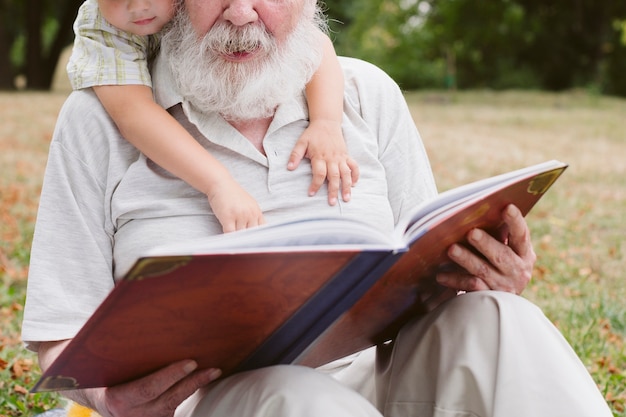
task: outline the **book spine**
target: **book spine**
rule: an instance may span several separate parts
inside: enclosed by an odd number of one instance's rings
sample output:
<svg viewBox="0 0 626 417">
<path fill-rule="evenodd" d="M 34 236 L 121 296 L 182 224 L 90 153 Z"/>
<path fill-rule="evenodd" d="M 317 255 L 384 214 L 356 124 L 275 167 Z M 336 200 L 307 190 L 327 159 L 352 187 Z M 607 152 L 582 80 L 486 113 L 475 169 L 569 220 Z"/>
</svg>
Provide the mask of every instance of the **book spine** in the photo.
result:
<svg viewBox="0 0 626 417">
<path fill-rule="evenodd" d="M 293 362 L 342 314 L 351 308 L 399 257 L 401 253 L 386 251 L 364 251 L 356 256 L 331 280 L 306 303 L 282 326 L 239 366 L 237 371 L 244 371 L 277 364 L 288 364 Z"/>
</svg>

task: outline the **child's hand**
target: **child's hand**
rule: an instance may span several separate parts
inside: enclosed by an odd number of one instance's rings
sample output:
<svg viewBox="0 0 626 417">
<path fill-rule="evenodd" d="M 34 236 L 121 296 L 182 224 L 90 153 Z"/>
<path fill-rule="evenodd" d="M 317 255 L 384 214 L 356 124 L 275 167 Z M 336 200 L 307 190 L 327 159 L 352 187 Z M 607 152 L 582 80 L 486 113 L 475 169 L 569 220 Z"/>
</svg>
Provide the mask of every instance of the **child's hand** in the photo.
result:
<svg viewBox="0 0 626 417">
<path fill-rule="evenodd" d="M 214 213 L 221 224 L 224 233 L 231 232 L 266 224 L 261 210 L 256 200 L 249 195 L 238 183 L 232 180 L 222 181 L 217 185 L 212 188 L 211 192 L 207 195 L 209 203 Z"/>
<path fill-rule="evenodd" d="M 312 196 L 320 189 L 325 180 L 328 180 L 328 201 L 330 205 L 336 205 L 340 184 L 343 201 L 349 201 L 351 196 L 351 187 L 358 181 L 359 175 L 358 164 L 348 155 L 340 123 L 328 120 L 317 120 L 311 122 L 296 144 L 291 154 L 288 164 L 290 170 L 296 169 L 303 157 L 310 158 L 313 177 L 308 193 Z"/>
</svg>

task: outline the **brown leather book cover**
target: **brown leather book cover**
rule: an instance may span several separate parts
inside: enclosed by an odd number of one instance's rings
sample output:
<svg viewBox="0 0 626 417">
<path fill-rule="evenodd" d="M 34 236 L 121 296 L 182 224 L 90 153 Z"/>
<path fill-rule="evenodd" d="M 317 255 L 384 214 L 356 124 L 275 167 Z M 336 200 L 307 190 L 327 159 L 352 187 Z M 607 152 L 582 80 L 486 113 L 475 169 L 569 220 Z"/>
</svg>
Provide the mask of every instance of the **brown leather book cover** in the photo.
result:
<svg viewBox="0 0 626 417">
<path fill-rule="evenodd" d="M 226 254 L 187 257 L 183 256 L 143 259 L 132 269 L 127 278 L 121 281 L 44 375 L 33 391 L 38 391 L 109 386 L 140 377 L 177 360 L 196 359 L 201 367 L 219 367 L 228 375 L 302 305 L 357 255 L 354 251 L 333 252 L 253 253 L 236 255 Z"/>
<path fill-rule="evenodd" d="M 468 230 L 477 227 L 494 230 L 499 226 L 500 213 L 507 204 L 514 203 L 526 214 L 566 168 L 566 164 L 552 161 L 481 182 L 439 198 L 448 201 L 421 219 L 406 244 L 385 249 L 359 245 L 308 247 L 268 250 L 246 248 L 238 252 L 145 257 L 139 260 L 124 279 L 118 284 L 31 391 L 49 391 L 114 385 L 140 377 L 180 359 L 196 359 L 202 368 L 219 367 L 225 376 L 242 370 L 282 363 L 294 363 L 316 366 L 391 339 L 406 320 L 427 311 L 433 305 L 454 294 L 442 292 L 433 279 L 437 269 L 448 262 L 445 252 L 451 243 L 462 242 Z"/>
</svg>

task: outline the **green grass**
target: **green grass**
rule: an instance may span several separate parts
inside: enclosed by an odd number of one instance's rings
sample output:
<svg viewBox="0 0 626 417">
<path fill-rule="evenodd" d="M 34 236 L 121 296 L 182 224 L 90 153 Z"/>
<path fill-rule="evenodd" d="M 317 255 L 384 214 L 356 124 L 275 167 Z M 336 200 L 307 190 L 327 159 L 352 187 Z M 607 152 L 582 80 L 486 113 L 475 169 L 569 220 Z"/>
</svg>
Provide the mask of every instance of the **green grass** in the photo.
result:
<svg viewBox="0 0 626 417">
<path fill-rule="evenodd" d="M 623 120 L 626 109 L 626 100 L 594 96 L 579 92 L 552 94 L 536 92 L 480 92 L 458 93 L 423 92 L 407 94 L 414 117 L 425 141 L 440 188 L 444 189 L 500 172 L 549 159 L 559 159 L 570 164 L 568 170 L 528 216 L 538 259 L 533 280 L 524 295 L 540 306 L 563 333 L 581 357 L 609 402 L 615 416 L 626 416 L 626 351 L 624 347 L 626 332 L 626 287 L 623 283 L 626 264 L 626 187 L 624 181 L 626 177 L 626 133 Z"/>
<path fill-rule="evenodd" d="M 626 351 L 624 347 L 626 330 L 626 287 L 623 283 L 626 260 L 626 188 L 623 183 L 626 176 L 626 133 L 622 119 L 626 111 L 626 101 L 578 92 L 555 94 L 536 92 L 477 92 L 449 93 L 435 92 L 406 93 L 411 109 L 428 150 L 439 187 L 443 190 L 480 178 L 549 159 L 559 159 L 569 163 L 571 167 L 528 216 L 538 257 L 534 278 L 524 295 L 540 306 L 563 333 L 581 357 L 610 404 L 615 416 L 626 416 Z M 63 94 L 0 94 L 0 417 L 30 415 L 57 406 L 57 394 L 28 394 L 27 390 L 40 375 L 34 356 L 23 349 L 19 335 L 32 229 L 48 146 L 57 112 L 64 98 Z M 38 117 L 32 118 L 32 109 L 38 109 Z"/>
<path fill-rule="evenodd" d="M 40 374 L 34 355 L 23 348 L 19 335 L 33 227 L 48 147 L 57 113 L 64 99 L 64 94 L 5 94 L 0 94 L 0 416 L 30 416 L 57 406 L 59 399 L 58 394 L 30 395 L 28 391 Z"/>
</svg>

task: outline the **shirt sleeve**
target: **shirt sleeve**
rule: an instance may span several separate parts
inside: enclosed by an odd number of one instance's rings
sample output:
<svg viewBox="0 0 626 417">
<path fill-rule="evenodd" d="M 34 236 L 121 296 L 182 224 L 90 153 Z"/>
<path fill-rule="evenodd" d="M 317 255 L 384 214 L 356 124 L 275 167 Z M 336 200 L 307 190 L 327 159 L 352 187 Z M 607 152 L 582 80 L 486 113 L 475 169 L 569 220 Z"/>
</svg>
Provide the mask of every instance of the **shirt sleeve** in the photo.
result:
<svg viewBox="0 0 626 417">
<path fill-rule="evenodd" d="M 72 93 L 60 113 L 49 153 L 40 200 L 31 253 L 26 301 L 22 326 L 22 339 L 28 347 L 35 350 L 39 341 L 65 340 L 73 337 L 114 286 L 112 257 L 114 226 L 110 217 L 110 197 L 118 180 L 114 174 L 116 165 L 124 166 L 123 158 L 130 160 L 137 157 L 137 151 L 120 137 L 92 91 L 86 90 Z"/>
<path fill-rule="evenodd" d="M 102 85 L 141 85 L 152 86 L 148 62 L 155 44 L 153 37 L 135 35 L 119 30 L 107 22 L 100 13 L 96 0 L 87 0 L 80 7 L 74 25 L 75 38 L 72 53 L 67 65 L 67 72 L 71 85 L 75 90 Z"/>
<path fill-rule="evenodd" d="M 341 58 L 346 76 L 346 95 L 349 100 L 356 101 L 352 106 L 359 109 L 362 118 L 370 127 L 378 140 L 379 159 L 385 169 L 388 191 L 388 197 L 396 223 L 418 205 L 437 196 L 437 189 L 427 153 L 400 87 L 384 71 L 367 62 L 351 58 Z"/>
</svg>

